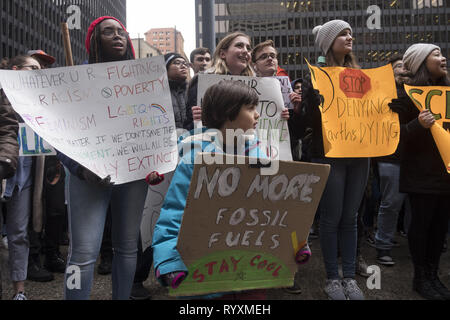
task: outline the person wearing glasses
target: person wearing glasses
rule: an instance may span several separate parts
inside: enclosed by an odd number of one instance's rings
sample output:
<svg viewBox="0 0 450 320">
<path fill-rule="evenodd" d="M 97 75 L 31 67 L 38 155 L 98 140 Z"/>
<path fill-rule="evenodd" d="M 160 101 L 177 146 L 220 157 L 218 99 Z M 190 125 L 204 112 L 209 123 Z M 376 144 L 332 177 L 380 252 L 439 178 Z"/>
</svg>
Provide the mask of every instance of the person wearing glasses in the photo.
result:
<svg viewBox="0 0 450 320">
<path fill-rule="evenodd" d="M 94 267 L 99 254 L 108 207 L 111 206 L 113 259 L 112 266 L 112 300 L 129 300 L 136 268 L 139 232 L 148 187 L 145 180 L 140 180 L 116 186 L 110 183 L 110 177 L 103 179 L 73 160 L 62 154 L 58 154 L 60 159 L 70 172 L 68 198 L 69 214 L 70 244 L 68 262 L 65 277 L 65 292 L 64 296 L 66 300 L 85 300 L 89 299 L 93 281 Z M 94 63 L 133 60 L 135 56 L 131 40 L 123 24 L 117 18 L 106 16 L 97 19 L 89 27 L 86 39 L 86 48 L 89 55 L 89 64 Z M 73 270 L 80 270 L 80 286 L 70 286 L 69 277 L 73 275 Z"/>
<path fill-rule="evenodd" d="M 32 211 L 32 201 L 34 185 L 33 157 L 18 157 L 16 172 L 12 177 L 8 172 L 6 186 L 3 195 L 4 201 L 6 201 L 6 228 L 8 240 L 10 278 L 12 282 L 14 293 L 13 300 L 27 300 L 25 289 L 25 281 L 27 277 L 29 248 L 28 225 Z M 22 71 L 39 70 L 40 66 L 38 61 L 28 55 L 22 55 L 8 60 L 6 59 L 1 62 L 0 69 Z M 7 108 L 11 110 L 11 106 L 2 89 L 0 96 L 2 109 Z M 16 121 L 23 122 L 23 120 L 16 114 Z M 17 138 L 18 127 L 14 126 L 16 137 Z M 49 274 L 51 277 L 46 280 L 53 280 L 53 275 Z M 37 203 L 36 209 L 42 203 Z M 39 201 L 42 199 L 35 199 Z"/>
<path fill-rule="evenodd" d="M 187 85 L 187 80 L 189 73 L 189 69 L 190 67 L 188 61 L 181 55 L 177 53 L 168 53 L 164 56 L 165 60 L 169 83 L 171 94 L 173 109 L 174 114 L 175 118 L 176 127 L 182 129 L 184 122 L 188 119 L 186 118 L 187 112 L 186 113 Z"/>
</svg>

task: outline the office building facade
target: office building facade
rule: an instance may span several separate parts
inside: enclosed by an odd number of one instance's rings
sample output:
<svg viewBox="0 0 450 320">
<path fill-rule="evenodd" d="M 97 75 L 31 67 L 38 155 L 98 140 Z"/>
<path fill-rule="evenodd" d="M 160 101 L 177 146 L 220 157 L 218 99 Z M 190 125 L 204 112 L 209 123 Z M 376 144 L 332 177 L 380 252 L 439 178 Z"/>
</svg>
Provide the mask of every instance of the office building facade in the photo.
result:
<svg viewBox="0 0 450 320">
<path fill-rule="evenodd" d="M 174 28 L 154 28 L 146 32 L 145 35 L 146 42 L 158 49 L 164 54 L 171 52 L 176 52 L 180 54 L 185 55 L 184 50 L 184 39 L 181 33 Z"/>
<path fill-rule="evenodd" d="M 80 64 L 87 59 L 85 44 L 85 39 L 90 23 L 100 16 L 108 15 L 116 17 L 126 25 L 126 0 L 1 0 L 0 5 L 0 57 L 11 57 L 25 53 L 31 49 L 41 49 L 57 58 L 56 66 L 65 66 L 65 57 L 60 23 L 65 22 L 69 23 L 72 51 L 75 64 Z"/>
<path fill-rule="evenodd" d="M 273 39 L 279 52 L 279 64 L 288 71 L 291 79 L 304 76 L 307 71 L 305 59 L 315 64 L 320 53 L 312 33 L 313 28 L 330 20 L 339 19 L 348 21 L 353 28 L 354 44 L 354 52 L 362 68 L 371 68 L 386 64 L 389 57 L 395 53 L 403 53 L 411 44 L 421 42 L 433 43 L 441 47 L 444 55 L 449 58 L 450 50 L 450 0 L 335 0 L 293 1 L 262 0 L 215 0 L 215 21 L 216 43 L 230 32 L 241 31 L 251 36 L 253 45 L 269 39 Z M 196 24 L 197 46 L 202 46 L 202 0 L 196 0 Z"/>
<path fill-rule="evenodd" d="M 136 39 L 132 39 L 132 42 L 135 50 L 136 58 L 138 59 L 152 57 L 161 55 L 162 53 L 159 49 L 151 45 L 142 38 L 134 38 Z"/>
</svg>

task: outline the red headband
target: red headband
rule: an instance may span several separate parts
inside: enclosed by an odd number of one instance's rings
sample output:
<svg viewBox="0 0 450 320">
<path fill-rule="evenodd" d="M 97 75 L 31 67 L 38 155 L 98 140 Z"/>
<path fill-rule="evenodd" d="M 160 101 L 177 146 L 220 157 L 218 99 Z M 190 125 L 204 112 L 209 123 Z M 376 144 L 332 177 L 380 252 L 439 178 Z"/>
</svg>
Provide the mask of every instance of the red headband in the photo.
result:
<svg viewBox="0 0 450 320">
<path fill-rule="evenodd" d="M 117 18 L 110 16 L 102 16 L 104 17 L 100 17 L 93 22 L 91 24 L 88 30 L 88 31 L 85 43 L 86 49 L 88 53 L 89 54 L 90 54 L 90 50 L 91 38 L 95 29 L 95 27 L 103 21 L 106 20 L 111 19 L 117 21 L 126 32 L 126 29 L 122 23 Z M 128 36 L 128 41 L 132 51 L 133 57 L 135 57 L 135 52 L 130 38 Z"/>
</svg>

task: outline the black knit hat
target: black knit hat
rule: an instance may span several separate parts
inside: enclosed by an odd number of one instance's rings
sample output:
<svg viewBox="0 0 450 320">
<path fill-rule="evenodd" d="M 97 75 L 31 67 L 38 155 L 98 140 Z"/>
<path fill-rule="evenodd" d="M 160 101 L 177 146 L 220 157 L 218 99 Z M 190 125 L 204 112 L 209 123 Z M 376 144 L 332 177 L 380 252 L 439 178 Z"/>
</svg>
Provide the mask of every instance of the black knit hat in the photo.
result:
<svg viewBox="0 0 450 320">
<path fill-rule="evenodd" d="M 185 60 L 185 58 L 181 55 L 177 53 L 172 52 L 164 55 L 164 57 L 166 65 L 166 69 L 169 69 L 170 65 L 176 60 L 174 59 L 181 58 Z"/>
</svg>

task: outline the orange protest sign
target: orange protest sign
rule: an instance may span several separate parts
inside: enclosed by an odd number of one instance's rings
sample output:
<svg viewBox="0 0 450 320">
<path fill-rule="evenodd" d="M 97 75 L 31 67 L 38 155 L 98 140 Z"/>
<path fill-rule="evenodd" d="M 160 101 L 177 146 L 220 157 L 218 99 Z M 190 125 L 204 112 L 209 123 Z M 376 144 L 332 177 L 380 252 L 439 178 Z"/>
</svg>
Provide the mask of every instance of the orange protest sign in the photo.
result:
<svg viewBox="0 0 450 320">
<path fill-rule="evenodd" d="M 311 77 L 314 88 L 319 90 L 322 100 L 320 108 L 322 116 L 322 127 L 325 156 L 338 158 L 347 157 L 378 157 L 393 154 L 396 150 L 399 142 L 400 130 L 398 115 L 392 112 L 388 105 L 393 98 L 397 98 L 395 83 L 392 67 L 388 65 L 379 68 L 362 70 L 338 67 L 329 67 L 321 68 L 308 65 L 311 72 Z"/>
<path fill-rule="evenodd" d="M 443 160 L 448 173 L 450 173 L 450 87 L 433 87 L 429 86 L 421 87 L 414 87 L 405 85 L 405 89 L 408 95 L 420 111 L 427 109 L 433 114 L 436 120 L 435 124 L 430 129 L 441 156 Z"/>
</svg>

